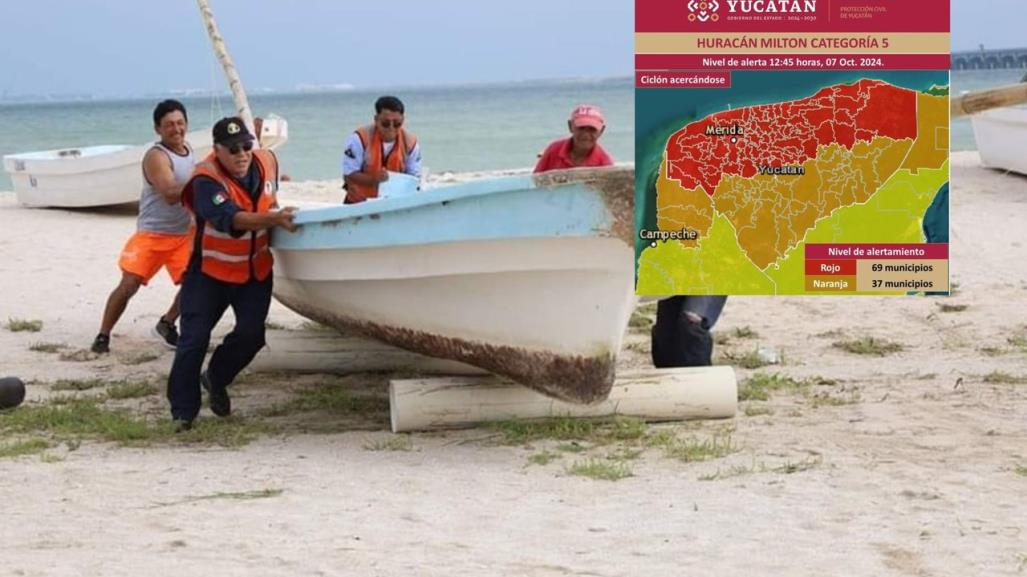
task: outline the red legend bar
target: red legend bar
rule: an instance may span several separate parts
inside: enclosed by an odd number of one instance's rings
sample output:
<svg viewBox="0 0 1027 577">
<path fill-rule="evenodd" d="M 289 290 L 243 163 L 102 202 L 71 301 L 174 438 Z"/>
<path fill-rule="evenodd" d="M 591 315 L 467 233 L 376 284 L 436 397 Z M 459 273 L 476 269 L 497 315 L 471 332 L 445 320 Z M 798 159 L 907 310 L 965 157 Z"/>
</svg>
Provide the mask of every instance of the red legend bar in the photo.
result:
<svg viewBox="0 0 1027 577">
<path fill-rule="evenodd" d="M 816 276 L 827 275 L 832 276 L 836 275 L 853 276 L 857 274 L 857 264 L 856 260 L 807 260 L 805 264 L 805 275 Z"/>
</svg>

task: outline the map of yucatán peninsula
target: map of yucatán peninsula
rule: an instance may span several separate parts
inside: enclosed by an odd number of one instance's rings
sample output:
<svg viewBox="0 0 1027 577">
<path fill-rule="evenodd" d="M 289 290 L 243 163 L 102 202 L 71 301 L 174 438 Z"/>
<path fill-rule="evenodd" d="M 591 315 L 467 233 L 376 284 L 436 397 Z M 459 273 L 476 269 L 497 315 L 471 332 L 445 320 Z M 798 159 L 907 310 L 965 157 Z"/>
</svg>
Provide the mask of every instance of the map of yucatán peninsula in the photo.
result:
<svg viewBox="0 0 1027 577">
<path fill-rule="evenodd" d="M 813 292 L 807 278 L 811 272 L 805 253 L 806 245 L 861 243 L 908 245 L 928 242 L 922 226 L 925 213 L 943 188 L 947 196 L 948 164 L 948 86 L 916 90 L 868 77 L 849 82 L 823 86 L 798 99 L 732 108 L 728 108 L 676 127 L 666 140 L 646 210 L 656 211 L 639 230 L 640 241 L 646 243 L 638 255 L 637 292 L 642 295 L 693 294 L 804 294 Z"/>
</svg>

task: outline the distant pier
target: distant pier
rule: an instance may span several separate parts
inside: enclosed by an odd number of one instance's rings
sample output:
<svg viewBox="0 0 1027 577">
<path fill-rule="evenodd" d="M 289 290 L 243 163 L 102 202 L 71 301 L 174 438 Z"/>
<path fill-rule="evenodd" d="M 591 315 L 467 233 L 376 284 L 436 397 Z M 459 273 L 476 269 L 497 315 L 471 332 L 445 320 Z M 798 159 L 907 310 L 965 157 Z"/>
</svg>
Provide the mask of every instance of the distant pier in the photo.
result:
<svg viewBox="0 0 1027 577">
<path fill-rule="evenodd" d="M 1010 49 L 990 49 L 960 52 L 952 52 L 951 57 L 951 66 L 953 70 L 994 69 L 1027 68 L 1027 48 L 1014 48 Z"/>
</svg>

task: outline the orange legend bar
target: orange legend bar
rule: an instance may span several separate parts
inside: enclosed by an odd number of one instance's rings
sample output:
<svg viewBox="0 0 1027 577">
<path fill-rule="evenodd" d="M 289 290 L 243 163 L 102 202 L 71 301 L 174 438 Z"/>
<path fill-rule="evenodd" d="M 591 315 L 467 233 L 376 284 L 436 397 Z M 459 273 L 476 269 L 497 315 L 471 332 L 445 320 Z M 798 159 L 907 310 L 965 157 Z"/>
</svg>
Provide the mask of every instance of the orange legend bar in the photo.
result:
<svg viewBox="0 0 1027 577">
<path fill-rule="evenodd" d="M 855 292 L 857 287 L 857 279 L 856 275 L 848 275 L 844 276 L 805 276 L 805 288 L 807 292 Z"/>
</svg>

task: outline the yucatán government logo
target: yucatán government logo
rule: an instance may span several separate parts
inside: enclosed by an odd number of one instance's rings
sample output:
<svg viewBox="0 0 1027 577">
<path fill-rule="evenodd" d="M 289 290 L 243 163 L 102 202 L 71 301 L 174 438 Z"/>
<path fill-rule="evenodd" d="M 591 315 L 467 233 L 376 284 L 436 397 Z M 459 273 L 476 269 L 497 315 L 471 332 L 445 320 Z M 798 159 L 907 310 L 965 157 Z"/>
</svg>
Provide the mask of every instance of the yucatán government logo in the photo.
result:
<svg viewBox="0 0 1027 577">
<path fill-rule="evenodd" d="M 697 21 L 704 22 L 711 21 L 715 22 L 720 18 L 716 13 L 720 7 L 717 0 L 689 0 L 687 6 L 690 13 L 688 16 L 689 21 Z"/>
</svg>

